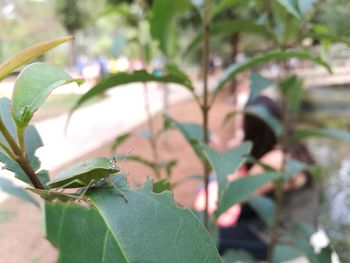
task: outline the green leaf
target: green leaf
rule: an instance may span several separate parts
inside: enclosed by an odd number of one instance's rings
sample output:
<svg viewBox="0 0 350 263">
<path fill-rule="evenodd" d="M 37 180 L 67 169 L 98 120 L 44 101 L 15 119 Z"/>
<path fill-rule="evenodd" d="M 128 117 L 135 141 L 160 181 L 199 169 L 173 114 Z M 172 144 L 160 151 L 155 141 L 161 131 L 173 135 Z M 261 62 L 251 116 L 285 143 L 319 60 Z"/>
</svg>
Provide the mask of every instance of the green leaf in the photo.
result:
<svg viewBox="0 0 350 263">
<path fill-rule="evenodd" d="M 93 87 L 78 100 L 72 111 L 72 112 L 82 105 L 84 103 L 92 98 L 104 93 L 109 89 L 127 84 L 139 82 L 150 82 L 155 81 L 153 82 L 172 83 L 179 84 L 185 86 L 188 90 L 192 92 L 195 88 L 192 86 L 188 86 L 187 80 L 182 78 L 177 75 L 170 74 L 158 77 L 158 76 L 151 74 L 144 70 L 138 70 L 140 71 L 135 71 L 131 73 L 118 73 L 107 77 L 101 80 L 98 84 Z"/>
<path fill-rule="evenodd" d="M 260 119 L 266 123 L 271 129 L 275 134 L 277 137 L 281 136 L 283 131 L 283 127 L 280 121 L 269 112 L 264 106 L 260 105 L 252 105 L 245 108 L 244 111 L 245 114 L 249 114 L 254 116 Z"/>
<path fill-rule="evenodd" d="M 256 72 L 253 72 L 250 76 L 250 93 L 248 101 L 248 104 L 261 94 L 262 91 L 273 84 L 273 81 L 270 79 L 264 77 L 260 74 Z"/>
<path fill-rule="evenodd" d="M 247 263 L 253 263 L 257 262 L 252 255 L 251 255 L 247 252 L 243 250 L 234 250 L 232 249 L 225 253 L 223 257 L 223 262 L 226 263 L 234 263 L 238 262 Z"/>
<path fill-rule="evenodd" d="M 332 43 L 343 43 L 347 45 L 348 46 L 350 46 L 350 40 L 348 37 L 340 35 L 333 35 L 332 33 L 326 32 L 310 32 L 305 36 L 322 41 L 328 41 Z"/>
<path fill-rule="evenodd" d="M 288 261 L 302 256 L 302 255 L 299 250 L 298 250 L 294 247 L 290 245 L 278 244 L 277 244 L 274 250 L 273 261 L 273 263 L 278 263 Z"/>
<path fill-rule="evenodd" d="M 186 0 L 179 0 L 175 1 L 171 0 L 155 0 L 153 3 L 151 12 L 150 17 L 151 33 L 154 39 L 157 39 L 159 42 L 160 48 L 164 54 L 169 56 L 172 52 L 171 47 L 171 43 L 170 38 L 175 36 L 171 33 L 173 33 L 175 29 L 175 23 L 174 19 L 176 15 L 184 12 L 189 9 L 192 5 Z"/>
<path fill-rule="evenodd" d="M 202 147 L 204 138 L 203 128 L 201 125 L 193 123 L 181 123 L 169 117 L 166 117 L 174 124 L 175 128 L 179 130 L 185 138 L 196 154 L 200 159 L 204 160 L 205 158 L 203 155 L 202 151 Z"/>
<path fill-rule="evenodd" d="M 43 146 L 43 143 L 40 136 L 38 132 L 34 126 L 30 126 L 26 129 L 25 136 L 25 145 L 27 154 L 30 162 L 32 166 L 35 171 L 39 169 L 40 167 L 40 160 L 35 155 L 36 150 Z"/>
<path fill-rule="evenodd" d="M 312 11 L 315 5 L 319 0 L 298 0 L 298 5 L 300 13 L 303 17 L 304 17 Z"/>
<path fill-rule="evenodd" d="M 298 0 L 277 0 L 289 13 L 299 20 L 303 19 L 302 18 L 302 14 L 300 12 L 298 4 Z M 302 0 L 304 1 L 306 0 Z"/>
<path fill-rule="evenodd" d="M 123 134 L 122 134 L 118 136 L 115 138 L 111 148 L 113 153 L 114 152 L 115 152 L 119 146 L 125 142 L 128 138 L 130 138 L 131 135 L 132 137 L 132 133 L 128 132 Z"/>
<path fill-rule="evenodd" d="M 275 211 L 275 205 L 274 201 L 270 198 L 265 196 L 252 196 L 248 201 L 249 206 L 253 208 L 256 213 L 258 214 L 261 219 L 268 227 L 272 226 L 273 222 L 273 219 Z"/>
<path fill-rule="evenodd" d="M 0 114 L 1 118 L 3 121 L 6 128 L 15 140 L 16 140 L 16 128 L 14 123 L 12 119 L 11 112 L 11 101 L 7 98 L 0 98 Z M 9 148 L 10 147 L 8 143 L 1 132 L 0 133 L 0 142 Z M 4 151 L 0 146 L 0 152 L 4 152 Z"/>
<path fill-rule="evenodd" d="M 236 147 L 223 153 L 217 152 L 208 146 L 203 145 L 205 155 L 207 159 L 213 168 L 216 174 L 219 187 L 219 196 L 223 195 L 222 194 L 228 186 L 228 181 L 227 176 L 230 174 L 235 172 L 245 161 L 247 156 L 250 152 L 252 148 L 252 144 L 250 142 L 246 142 Z"/>
<path fill-rule="evenodd" d="M 29 179 L 26 175 L 26 174 L 20 166 L 16 162 L 11 159 L 5 154 L 2 152 L 0 152 L 0 162 L 4 164 L 3 169 L 5 169 L 14 173 L 16 178 L 30 185 L 32 185 L 31 181 Z"/>
<path fill-rule="evenodd" d="M 20 74 L 16 82 L 12 97 L 12 116 L 18 128 L 22 131 L 27 126 L 34 113 L 45 101 L 49 95 L 54 89 L 73 80 L 71 78 L 67 73 L 61 69 L 53 66 L 42 63 L 33 63 L 25 68 Z"/>
<path fill-rule="evenodd" d="M 163 180 L 159 180 L 155 182 L 154 181 L 153 188 L 153 192 L 156 193 L 160 193 L 167 190 L 170 191 L 171 191 L 171 186 L 170 182 L 166 179 L 161 179 Z"/>
<path fill-rule="evenodd" d="M 157 262 L 178 263 L 182 262 L 201 263 L 211 263 L 222 262 L 213 241 L 196 216 L 188 209 L 180 208 L 174 203 L 171 193 L 167 191 L 157 194 L 152 191 L 152 183 L 148 180 L 142 188 L 130 189 L 124 185 L 118 184 L 128 199 L 128 204 L 119 195 L 114 188 L 100 188 L 89 191 L 88 196 L 95 208 L 89 208 L 73 204 L 51 203 L 46 203 L 45 208 L 47 237 L 59 251 L 58 263 L 75 262 L 97 263 L 102 262 Z"/>
<path fill-rule="evenodd" d="M 214 5 L 213 8 L 211 15 L 212 18 L 216 17 L 218 15 L 224 11 L 225 11 L 229 8 L 230 8 L 234 5 L 242 1 L 243 0 L 221 0 L 219 3 Z"/>
<path fill-rule="evenodd" d="M 280 177 L 280 173 L 271 172 L 268 172 L 255 175 L 248 175 L 243 178 L 238 179 L 233 181 L 229 185 L 225 190 L 219 200 L 219 205 L 217 209 L 214 214 L 216 218 L 217 218 L 228 209 L 232 206 L 243 201 L 247 199 L 257 190 L 269 182 L 277 179 Z"/>
<path fill-rule="evenodd" d="M 0 178 L 0 189 L 5 192 L 18 198 L 19 198 L 24 201 L 32 204 L 38 207 L 40 207 L 39 203 L 24 189 L 21 187 L 16 186 L 9 180 L 5 178 L 1 177 Z"/>
<path fill-rule="evenodd" d="M 13 71 L 19 67 L 25 64 L 39 56 L 43 54 L 49 50 L 59 45 L 68 41 L 70 41 L 74 38 L 69 36 L 70 37 L 65 37 L 57 39 L 52 41 L 42 42 L 40 43 L 27 48 L 17 53 L 0 65 L 0 81 L 3 79 Z"/>
<path fill-rule="evenodd" d="M 211 39 L 218 37 L 231 36 L 236 33 L 250 33 L 253 35 L 258 35 L 264 37 L 268 40 L 274 40 L 275 37 L 273 33 L 265 26 L 249 20 L 235 20 L 233 21 L 227 21 L 216 23 L 211 27 L 209 32 Z M 185 50 L 184 55 L 185 57 L 189 54 L 203 42 L 203 35 L 201 32 L 194 36 L 194 37 L 190 43 Z"/>
<path fill-rule="evenodd" d="M 342 130 L 323 128 L 318 129 L 314 128 L 302 128 L 295 130 L 293 133 L 293 138 L 296 142 L 297 141 L 303 140 L 312 137 L 324 137 L 343 141 L 347 143 L 350 143 L 350 133 Z"/>
<path fill-rule="evenodd" d="M 303 163 L 297 160 L 293 159 L 288 159 L 286 162 L 285 170 L 283 173 L 283 177 L 285 182 L 289 181 L 293 176 L 307 169 L 307 166 Z"/>
<path fill-rule="evenodd" d="M 282 94 L 287 101 L 288 103 L 288 109 L 294 117 L 295 116 L 299 113 L 301 98 L 302 100 L 303 90 L 303 82 L 300 78 L 295 75 L 291 75 L 293 76 L 289 76 L 282 81 L 279 85 L 280 91 L 281 89 Z"/>
<path fill-rule="evenodd" d="M 173 64 L 168 64 L 166 67 L 167 72 L 172 75 L 176 76 L 180 79 L 181 79 L 183 83 L 182 85 L 183 85 L 189 89 L 190 89 L 190 91 L 194 92 L 194 87 L 192 81 L 188 75 L 180 69 L 177 65 Z"/>
<path fill-rule="evenodd" d="M 262 64 L 265 64 L 271 61 L 280 61 L 287 60 L 292 58 L 296 58 L 302 60 L 306 60 L 311 61 L 325 68 L 328 72 L 332 72 L 330 67 L 322 58 L 313 56 L 308 53 L 302 52 L 291 52 L 275 51 L 259 56 L 257 56 L 244 62 L 240 64 L 234 64 L 230 66 L 224 71 L 223 76 L 219 80 L 213 92 L 217 93 L 221 91 L 227 83 L 233 79 L 238 74 L 246 70 Z"/>
</svg>

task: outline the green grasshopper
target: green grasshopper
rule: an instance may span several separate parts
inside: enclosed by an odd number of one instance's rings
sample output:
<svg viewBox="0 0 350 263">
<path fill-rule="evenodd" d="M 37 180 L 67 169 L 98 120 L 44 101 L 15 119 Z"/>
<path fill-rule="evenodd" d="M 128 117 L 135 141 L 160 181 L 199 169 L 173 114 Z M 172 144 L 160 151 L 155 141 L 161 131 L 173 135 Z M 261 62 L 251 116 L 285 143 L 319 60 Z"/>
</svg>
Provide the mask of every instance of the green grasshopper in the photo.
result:
<svg viewBox="0 0 350 263">
<path fill-rule="evenodd" d="M 112 185 L 126 202 L 129 202 L 124 194 L 119 188 L 110 178 L 121 170 L 116 166 L 114 157 L 113 161 L 107 158 L 103 157 L 97 157 L 79 163 L 70 167 L 62 172 L 47 184 L 51 188 L 60 188 L 64 189 L 75 188 L 85 188 L 81 194 L 82 197 L 89 188 L 96 186 L 102 185 L 104 183 L 108 183 Z"/>
<path fill-rule="evenodd" d="M 41 196 L 43 198 L 51 201 L 58 200 L 62 202 L 72 202 L 79 201 L 83 200 L 83 201 L 87 202 L 87 200 L 83 198 L 80 197 L 80 194 L 71 193 L 71 194 L 59 192 L 48 190 L 39 189 L 27 188 L 30 191 Z"/>
</svg>

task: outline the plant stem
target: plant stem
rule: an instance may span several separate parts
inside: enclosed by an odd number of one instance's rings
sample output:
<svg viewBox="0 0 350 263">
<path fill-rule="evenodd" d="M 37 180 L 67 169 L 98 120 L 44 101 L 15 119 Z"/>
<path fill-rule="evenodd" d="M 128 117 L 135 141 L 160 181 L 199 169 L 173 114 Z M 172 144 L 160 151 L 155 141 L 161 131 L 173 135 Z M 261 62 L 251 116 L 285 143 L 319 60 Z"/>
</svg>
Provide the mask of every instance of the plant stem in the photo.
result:
<svg viewBox="0 0 350 263">
<path fill-rule="evenodd" d="M 151 112 L 150 110 L 149 99 L 148 87 L 146 83 L 144 83 L 144 94 L 145 108 L 147 116 L 148 128 L 150 132 L 150 135 L 149 140 L 153 157 L 154 160 L 156 164 L 155 169 L 155 174 L 158 180 L 161 178 L 161 173 L 159 168 L 160 162 L 160 160 L 157 148 L 157 141 L 154 130 L 154 125 Z"/>
<path fill-rule="evenodd" d="M 0 115 L 0 131 L 10 146 L 13 152 L 12 155 L 8 155 L 19 164 L 30 180 L 35 188 L 40 189 L 44 189 L 44 188 L 32 167 L 29 160 L 28 159 L 25 149 L 21 149 L 11 135 L 7 129 Z"/>
<path fill-rule="evenodd" d="M 210 0 L 205 0 L 204 8 L 203 27 L 203 33 L 204 37 L 203 46 L 203 59 L 202 63 L 203 85 L 203 103 L 201 106 L 203 122 L 203 131 L 204 141 L 207 145 L 209 142 L 209 135 L 208 131 L 209 125 L 209 112 L 210 108 L 209 103 L 208 77 L 209 53 L 209 42 L 210 12 Z M 209 223 L 209 201 L 208 203 L 209 195 L 209 183 L 210 165 L 205 159 L 203 162 L 204 175 L 205 195 L 205 202 L 204 225 L 207 230 L 208 229 Z"/>
<path fill-rule="evenodd" d="M 270 241 L 267 255 L 268 263 L 272 263 L 273 261 L 274 248 L 278 242 L 278 234 L 279 220 L 281 212 L 282 206 L 283 196 L 284 192 L 283 191 L 283 186 L 284 182 L 283 178 L 275 183 L 275 201 L 276 199 L 275 206 L 275 211 L 273 219 L 273 223 L 270 230 Z M 288 160 L 290 149 L 290 133 L 291 121 L 289 117 L 289 111 L 288 100 L 282 94 L 282 111 L 283 133 L 280 142 L 282 146 L 283 157 L 282 166 L 281 170 L 283 174 L 286 169 L 286 161 Z M 289 70 L 287 63 L 284 63 L 285 75 L 287 75 Z"/>
</svg>

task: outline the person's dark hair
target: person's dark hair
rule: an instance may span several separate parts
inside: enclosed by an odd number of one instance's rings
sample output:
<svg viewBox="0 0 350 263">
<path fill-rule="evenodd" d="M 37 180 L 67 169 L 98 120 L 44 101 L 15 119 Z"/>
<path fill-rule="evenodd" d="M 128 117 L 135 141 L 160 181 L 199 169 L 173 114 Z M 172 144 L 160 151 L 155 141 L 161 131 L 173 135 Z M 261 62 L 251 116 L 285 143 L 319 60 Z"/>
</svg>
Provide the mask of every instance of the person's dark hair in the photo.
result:
<svg viewBox="0 0 350 263">
<path fill-rule="evenodd" d="M 244 140 L 253 142 L 253 148 L 251 154 L 255 159 L 259 159 L 265 154 L 273 149 L 278 142 L 276 137 L 274 133 L 270 127 L 263 121 L 259 118 L 251 114 L 245 114 L 243 120 Z M 264 96 L 259 96 L 251 102 L 248 106 L 256 106 L 263 107 L 274 117 L 279 120 L 281 120 L 281 106 L 275 101 L 268 97 Z"/>
<path fill-rule="evenodd" d="M 251 154 L 255 159 L 259 159 L 265 154 L 272 150 L 278 143 L 276 136 L 271 128 L 263 121 L 259 118 L 253 115 L 249 114 L 245 114 L 243 120 L 244 140 L 253 142 L 253 148 Z M 275 101 L 268 97 L 264 96 L 260 96 L 250 102 L 248 106 L 256 106 L 263 107 L 275 118 L 280 121 L 282 121 L 282 109 L 280 103 Z M 313 164 L 314 161 L 310 153 L 305 145 L 301 143 L 292 145 L 290 153 L 292 158 L 296 159 L 306 164 Z M 252 164 L 248 163 L 247 165 L 247 169 L 251 168 Z"/>
</svg>

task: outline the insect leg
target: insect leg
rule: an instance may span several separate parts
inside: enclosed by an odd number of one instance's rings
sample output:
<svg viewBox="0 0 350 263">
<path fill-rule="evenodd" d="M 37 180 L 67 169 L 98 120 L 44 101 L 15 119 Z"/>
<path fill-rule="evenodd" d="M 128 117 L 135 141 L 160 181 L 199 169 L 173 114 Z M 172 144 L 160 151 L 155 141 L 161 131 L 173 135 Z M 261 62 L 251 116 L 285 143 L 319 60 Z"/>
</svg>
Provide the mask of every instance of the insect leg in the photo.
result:
<svg viewBox="0 0 350 263">
<path fill-rule="evenodd" d="M 118 186 L 114 183 L 113 182 L 109 177 L 108 179 L 106 179 L 107 182 L 111 184 L 123 199 L 124 199 L 125 203 L 128 203 L 128 200 L 124 193 L 122 192 Z"/>
</svg>

